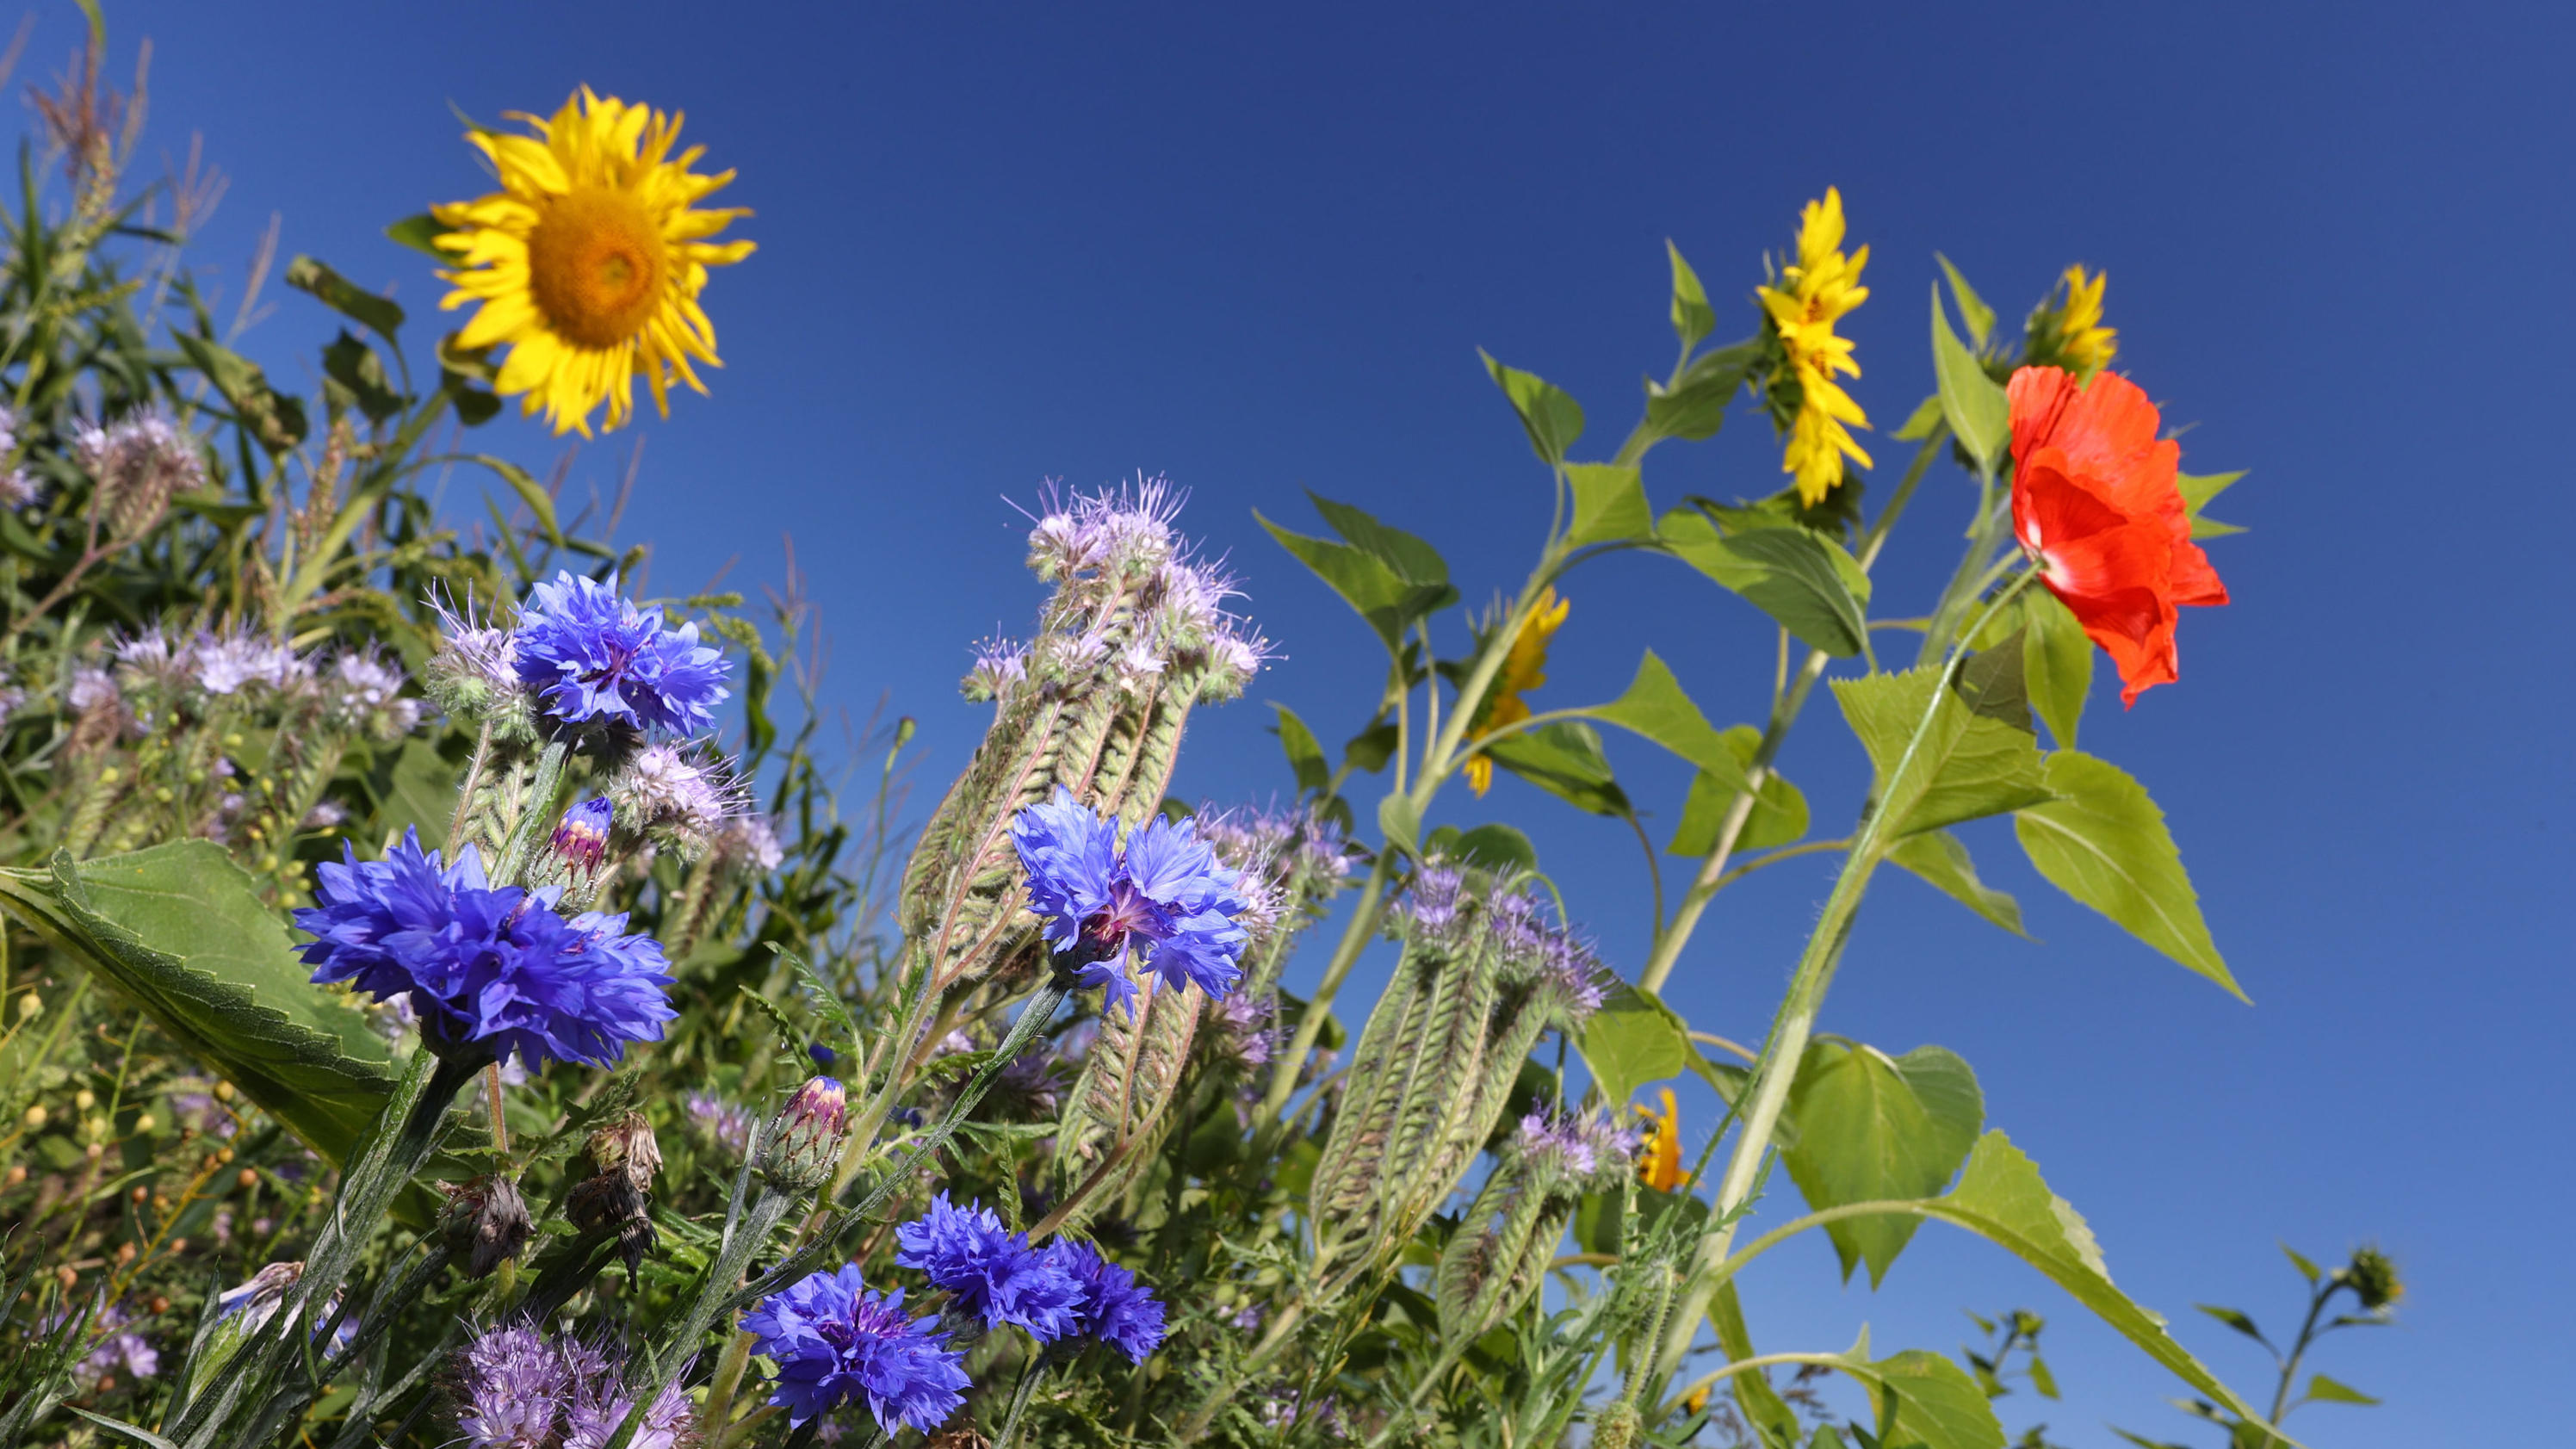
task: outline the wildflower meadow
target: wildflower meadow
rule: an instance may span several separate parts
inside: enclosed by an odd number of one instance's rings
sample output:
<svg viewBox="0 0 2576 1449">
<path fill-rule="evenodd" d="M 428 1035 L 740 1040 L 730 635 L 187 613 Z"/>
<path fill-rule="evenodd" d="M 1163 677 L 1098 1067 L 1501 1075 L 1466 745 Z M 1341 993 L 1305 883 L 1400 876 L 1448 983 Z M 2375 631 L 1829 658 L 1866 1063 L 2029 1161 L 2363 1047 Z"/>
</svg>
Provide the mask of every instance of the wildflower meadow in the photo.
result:
<svg viewBox="0 0 2576 1449">
<path fill-rule="evenodd" d="M 652 593 L 647 546 L 513 456 L 560 436 L 697 425 L 731 280 L 766 266 L 759 216 L 725 203 L 739 163 L 661 99 L 572 87 L 463 124 L 456 165 L 383 232 L 434 306 L 374 292 L 288 243 L 253 283 L 289 297 L 304 381 L 262 370 L 187 261 L 207 191 L 140 173 L 143 106 L 94 8 L 86 49 L 34 93 L 0 277 L 0 1445 L 725 1449 L 836 1444 L 2050 1449 L 2042 1316 L 1980 1317 L 1981 1343 L 1795 1342 L 1747 1311 L 1737 1277 L 1783 1244 L 1816 1242 L 1872 1285 L 1927 1234 L 1989 1244 L 1994 1302 L 2050 1299 L 2120 1335 L 2193 1414 L 2122 1429 L 2140 1446 L 2284 1446 L 2371 1396 L 2333 1376 L 2342 1336 L 2393 1322 L 2405 1285 L 2377 1247 L 2287 1261 L 2248 1301 L 2306 1319 L 2260 1376 L 2215 1368 L 2111 1275 L 2115 1259 L 1950 1049 L 1852 1040 L 1821 1022 L 1873 888 L 1908 875 L 2000 933 L 2023 933 L 2021 904 L 1979 872 L 2005 839 L 2101 932 L 2133 935 L 2220 1011 L 2242 994 L 2154 789 L 2085 731 L 2086 714 L 2192 690 L 2189 638 L 2230 624 L 2230 459 L 2185 451 L 2149 378 L 2123 368 L 2117 283 L 2074 259 L 2037 295 L 1988 294 L 1944 260 L 1933 295 L 1874 295 L 1870 199 L 1818 179 L 1765 256 L 1668 256 L 1670 337 L 1637 397 L 1579 400 L 1522 363 L 1487 356 L 1496 425 L 1527 442 L 1517 486 L 1554 501 L 1516 579 L 1475 580 L 1357 496 L 1262 524 L 1279 559 L 1350 608 L 1332 637 L 1278 638 L 1203 521 L 1242 514 L 1216 479 L 1026 480 L 1007 636 L 955 640 L 974 727 L 962 770 L 906 793 L 932 710 L 840 731 L 820 695 L 825 625 L 799 591 Z M 1711 717 L 1711 688 L 1639 644 L 1625 689 L 1589 703 L 1548 673 L 1569 618 L 1618 634 L 1603 575 L 1686 568 L 1770 701 L 1759 719 Z M 1737 881 L 1797 859 L 1829 871 L 1756 1037 L 1737 1042 L 1665 1002 Z M 1433 823 L 1484 798 L 1599 818 L 1689 869 L 1629 960 L 1603 949 L 1603 914 L 1546 870 L 1545 822 Z M 1276 721 L 1268 796 L 1187 799 L 1174 775 L 1207 711 Z M 1922 310 L 1932 396 L 1873 394 L 1848 321 L 1859 308 Z M 1867 772 L 1858 814 L 1830 817 L 1780 767 L 1798 731 L 1848 733 Z M 1266 690 L 1285 651 L 1382 657 L 1383 688 L 1336 701 Z M 1665 466 L 1725 430 L 1764 434 L 1764 465 L 1713 495 Z M 1652 801 L 1612 768 L 1614 735 L 1680 761 L 1687 792 Z M 1899 550 L 1939 569 L 1929 594 L 1883 582 Z M 1685 1125 L 1675 1083 L 1712 1090 L 1723 1116 Z"/>
</svg>

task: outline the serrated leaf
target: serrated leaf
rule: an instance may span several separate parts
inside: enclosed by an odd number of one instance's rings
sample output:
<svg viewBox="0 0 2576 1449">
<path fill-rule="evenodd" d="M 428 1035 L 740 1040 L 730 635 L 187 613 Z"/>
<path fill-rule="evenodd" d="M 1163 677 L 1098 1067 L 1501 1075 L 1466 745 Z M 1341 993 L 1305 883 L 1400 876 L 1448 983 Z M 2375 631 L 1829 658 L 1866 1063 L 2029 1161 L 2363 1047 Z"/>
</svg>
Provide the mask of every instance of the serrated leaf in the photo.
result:
<svg viewBox="0 0 2576 1449">
<path fill-rule="evenodd" d="M 1885 1449 L 2004 1449 L 2005 1434 L 1985 1394 L 1963 1369 L 1944 1356 L 1920 1350 L 1908 1350 L 1868 1365 L 1870 1372 L 1862 1378 L 1877 1411 L 1876 1441 Z"/>
<path fill-rule="evenodd" d="M 2320 1373 L 2313 1375 L 2306 1391 L 2306 1397 L 2313 1401 L 2369 1406 L 2379 1405 L 2382 1401 Z"/>
<path fill-rule="evenodd" d="M 1631 804 L 1617 783 L 1603 752 L 1597 732 L 1581 721 L 1556 721 L 1531 731 L 1508 737 L 1487 748 L 1486 754 L 1506 770 L 1590 813 L 1623 817 L 1633 814 Z"/>
<path fill-rule="evenodd" d="M 1680 1076 L 1699 1055 L 1689 1040 L 1687 1026 L 1650 991 L 1623 984 L 1586 1020 L 1578 1047 L 1601 1092 L 1602 1100 L 1621 1110 L 1641 1086 Z"/>
<path fill-rule="evenodd" d="M 2044 781 L 2051 800 L 2023 808 L 2015 819 L 2016 833 L 2035 868 L 2074 899 L 2106 915 L 2142 941 L 2245 1000 L 2212 939 L 2162 813 L 2138 782 L 2111 764 L 2073 750 L 2060 750 L 2047 757 Z"/>
<path fill-rule="evenodd" d="M 1703 509 L 1685 507 L 1668 512 L 1658 525 L 1658 537 L 1674 555 L 1764 611 L 1802 641 L 1840 658 L 1863 653 L 1869 586 L 1867 575 L 1841 546 L 1811 530 L 1766 519 L 1762 525 L 1723 530 Z"/>
<path fill-rule="evenodd" d="M 1734 774 L 1699 771 L 1686 797 L 1682 818 L 1666 851 L 1676 856 L 1703 857 L 1715 849 L 1726 816 L 1739 795 L 1760 742 L 1760 732 L 1749 725 L 1738 725 L 1721 732 L 1721 738 L 1740 766 Z M 1761 850 L 1789 844 L 1803 838 L 1810 826 L 1810 810 L 1801 792 L 1774 768 L 1770 769 L 1734 845 L 1737 850 Z"/>
<path fill-rule="evenodd" d="M 1750 340 L 1710 351 L 1693 360 L 1669 387 L 1651 378 L 1646 380 L 1646 426 L 1656 437 L 1695 441 L 1713 437 L 1721 428 L 1730 405 L 1765 352 L 1759 341 Z"/>
<path fill-rule="evenodd" d="M 1873 763 L 1875 808 L 1889 818 L 1893 837 L 2028 807 L 2051 798 L 2042 778 L 2042 761 L 2032 734 L 1972 710 L 1955 689 L 1943 692 L 1902 779 L 1892 777 L 1925 715 L 1941 672 L 1932 665 L 1901 672 L 1832 682 L 1835 697 Z"/>
<path fill-rule="evenodd" d="M 1715 324 L 1715 317 L 1700 280 L 1674 244 L 1668 238 L 1667 247 L 1672 277 L 1671 322 L 1685 352 L 1711 333 Z"/>
<path fill-rule="evenodd" d="M 1494 381 L 1505 393 L 1523 425 L 1534 450 L 1543 462 L 1553 465 L 1563 462 L 1565 455 L 1584 430 L 1584 411 L 1572 397 L 1535 375 L 1504 365 L 1480 349 L 1479 353 Z"/>
<path fill-rule="evenodd" d="M 1652 650 L 1647 650 L 1629 686 L 1616 701 L 1586 710 L 1591 717 L 1623 727 L 1650 740 L 1706 772 L 1718 774 L 1738 789 L 1744 786 L 1741 759 L 1682 689 L 1672 671 Z"/>
<path fill-rule="evenodd" d="M 1960 309 L 1962 323 L 1967 328 L 1971 345 L 1980 350 L 1986 346 L 1996 319 L 1996 312 L 1971 287 L 1957 268 L 1946 257 L 1936 252 L 1936 259 L 1946 275 Z"/>
<path fill-rule="evenodd" d="M 2022 621 L 2023 658 L 2027 692 L 2032 705 L 2060 748 L 2075 749 L 2081 717 L 2089 696 L 2095 658 L 2094 645 L 2066 606 L 2045 589 L 2026 590 L 2016 605 Z"/>
<path fill-rule="evenodd" d="M 389 1050 L 359 1015 L 309 983 L 309 970 L 294 958 L 285 925 L 262 903 L 254 880 L 211 841 L 190 840 L 78 863 L 58 853 L 50 870 L 0 870 L 0 904 L 142 1009 L 179 1045 L 327 1158 L 339 1163 L 380 1112 L 395 1088 Z"/>
<path fill-rule="evenodd" d="M 1812 1210 L 1822 1210 L 1854 1203 L 1934 1197 L 1943 1190 L 1975 1145 L 1983 1120 L 1982 1098 L 1972 1069 L 1956 1053 L 1928 1045 L 1894 1058 L 1866 1045 L 1817 1040 L 1808 1046 L 1790 1091 L 1789 1106 L 1800 1124 L 1797 1144 L 1783 1153 L 1783 1163 Z M 1826 1225 L 1846 1276 L 1866 1261 L 1874 1289 L 1920 1224 L 1910 1216 L 1855 1217 Z"/>
<path fill-rule="evenodd" d="M 2196 1303 L 2197 1310 L 2268 1347 L 2269 1343 L 2250 1316 L 2240 1310 L 2222 1306 Z"/>
<path fill-rule="evenodd" d="M 2016 899 L 2008 893 L 1983 886 L 1966 845 L 1946 830 L 1928 830 L 1907 836 L 1885 858 L 1920 878 L 2003 929 L 2028 939 Z"/>
<path fill-rule="evenodd" d="M 1567 464 L 1566 471 L 1573 495 L 1573 521 L 1566 540 L 1567 548 L 1650 537 L 1654 531 L 1654 519 L 1636 467 L 1601 464 Z"/>
<path fill-rule="evenodd" d="M 1323 791 L 1330 783 L 1331 769 L 1317 739 L 1301 717 L 1286 705 L 1273 701 L 1277 717 L 1275 729 L 1300 791 Z"/>
<path fill-rule="evenodd" d="M 1431 544 L 1417 536 L 1385 524 L 1359 508 L 1322 497 L 1309 489 L 1306 495 L 1326 521 L 1352 545 L 1380 560 L 1399 578 L 1414 585 L 1447 585 L 1450 577 L 1446 562 Z"/>
<path fill-rule="evenodd" d="M 1414 621 L 1455 599 L 1455 589 L 1442 584 L 1414 585 L 1402 578 L 1380 557 L 1355 545 L 1300 534 L 1271 522 L 1256 511 L 1254 516 L 1270 534 L 1354 608 L 1392 654 L 1402 653 L 1404 635 Z"/>
<path fill-rule="evenodd" d="M 407 217 L 386 227 L 384 233 L 391 240 L 447 263 L 456 259 L 435 245 L 435 239 L 449 230 L 431 214 L 423 213 Z"/>
<path fill-rule="evenodd" d="M 396 342 L 398 330 L 406 318 L 402 308 L 390 299 L 368 291 L 347 281 L 330 267 L 309 256 L 300 255 L 291 260 L 283 274 L 286 284 L 316 297 L 330 307 L 376 331 L 389 342 Z"/>
<path fill-rule="evenodd" d="M 2005 390 L 1993 381 L 1973 354 L 1952 331 L 1935 282 L 1932 291 L 1932 349 L 1942 414 L 1962 445 L 1989 473 L 1996 466 L 2010 437 L 2010 409 Z"/>
<path fill-rule="evenodd" d="M 1409 854 L 1419 855 L 1420 814 L 1409 795 L 1399 791 L 1390 793 L 1381 799 L 1377 812 L 1378 822 L 1387 842 Z"/>
</svg>

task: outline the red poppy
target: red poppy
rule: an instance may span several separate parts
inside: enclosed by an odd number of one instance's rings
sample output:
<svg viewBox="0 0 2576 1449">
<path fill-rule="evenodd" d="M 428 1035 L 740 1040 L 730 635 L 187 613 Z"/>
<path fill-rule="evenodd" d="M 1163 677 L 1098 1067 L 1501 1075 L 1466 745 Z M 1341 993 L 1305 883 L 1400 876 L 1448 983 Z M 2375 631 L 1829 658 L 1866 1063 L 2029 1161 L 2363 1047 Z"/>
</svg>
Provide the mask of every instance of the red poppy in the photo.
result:
<svg viewBox="0 0 2576 1449">
<path fill-rule="evenodd" d="M 2125 378 L 2104 371 L 2086 385 L 2055 366 L 2016 371 L 2009 388 L 2015 480 L 2011 502 L 2016 538 L 2042 566 L 2042 579 L 2116 664 L 2127 705 L 2150 686 L 2176 680 L 2176 607 L 2224 605 L 2229 596 L 2202 549 L 2191 541 L 2189 512 L 2177 488 L 2178 443 L 2159 439 L 2160 413 L 2142 390 Z"/>
</svg>

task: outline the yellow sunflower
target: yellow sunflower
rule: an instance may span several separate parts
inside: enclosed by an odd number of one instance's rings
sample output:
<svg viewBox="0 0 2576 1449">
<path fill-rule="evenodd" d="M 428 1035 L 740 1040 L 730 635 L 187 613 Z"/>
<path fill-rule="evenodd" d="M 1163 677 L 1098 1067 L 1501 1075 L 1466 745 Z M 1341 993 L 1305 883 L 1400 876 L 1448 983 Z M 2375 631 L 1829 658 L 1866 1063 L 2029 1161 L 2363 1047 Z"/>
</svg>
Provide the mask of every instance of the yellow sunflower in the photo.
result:
<svg viewBox="0 0 2576 1449">
<path fill-rule="evenodd" d="M 1680 1159 L 1681 1152 L 1677 1101 L 1673 1090 L 1663 1088 L 1660 1092 L 1661 1112 L 1643 1105 L 1634 1105 L 1633 1110 L 1647 1121 L 1647 1134 L 1637 1161 L 1638 1175 L 1645 1186 L 1668 1193 L 1679 1187 L 1688 1174 Z"/>
<path fill-rule="evenodd" d="M 1467 734 L 1471 739 L 1495 729 L 1513 725 L 1529 718 L 1532 713 L 1520 695 L 1544 684 L 1548 645 L 1570 612 L 1570 600 L 1559 599 L 1552 587 L 1543 588 L 1531 613 L 1516 636 L 1482 704 L 1471 721 Z M 1471 756 L 1462 768 L 1475 795 L 1482 797 L 1490 789 L 1494 765 L 1489 757 L 1481 753 Z"/>
<path fill-rule="evenodd" d="M 672 378 L 704 392 L 691 360 L 719 367 L 712 324 L 697 302 L 710 266 L 735 263 L 753 251 L 754 242 L 710 240 L 747 209 L 696 209 L 693 204 L 730 182 L 735 173 L 695 174 L 702 147 L 671 155 L 683 117 L 593 94 L 585 86 L 550 120 L 513 112 L 535 135 L 475 130 L 467 138 L 491 160 L 502 189 L 477 200 L 436 206 L 431 214 L 448 229 L 435 243 L 458 259 L 442 309 L 481 304 L 458 340 L 467 349 L 509 345 L 496 385 L 503 395 L 521 395 L 524 415 L 544 411 L 556 432 L 591 434 L 590 413 L 606 402 L 606 430 L 623 426 L 632 416 L 632 379 L 642 375 L 664 417 Z"/>
<path fill-rule="evenodd" d="M 1841 249 L 1846 223 L 1837 188 L 1829 188 L 1825 198 L 1804 207 L 1796 263 L 1783 267 L 1780 287 L 1760 287 L 1757 292 L 1782 342 L 1788 371 L 1799 386 L 1800 399 L 1784 451 L 1783 471 L 1793 475 L 1802 501 L 1813 506 L 1843 479 L 1843 457 L 1871 467 L 1871 458 L 1853 439 L 1846 425 L 1869 427 L 1864 411 L 1833 379 L 1836 374 L 1859 376 L 1851 340 L 1836 336 L 1834 324 L 1870 295 L 1858 280 L 1869 256 L 1866 246 L 1847 256 Z"/>
<path fill-rule="evenodd" d="M 2046 354 L 2037 360 L 2058 365 L 2088 380 L 2113 360 L 2117 350 L 2117 330 L 2102 325 L 2107 274 L 2097 273 L 2089 276 L 2079 263 L 2063 273 L 2064 299 L 2054 307 L 2044 307 L 2034 327 L 2033 352 Z"/>
</svg>

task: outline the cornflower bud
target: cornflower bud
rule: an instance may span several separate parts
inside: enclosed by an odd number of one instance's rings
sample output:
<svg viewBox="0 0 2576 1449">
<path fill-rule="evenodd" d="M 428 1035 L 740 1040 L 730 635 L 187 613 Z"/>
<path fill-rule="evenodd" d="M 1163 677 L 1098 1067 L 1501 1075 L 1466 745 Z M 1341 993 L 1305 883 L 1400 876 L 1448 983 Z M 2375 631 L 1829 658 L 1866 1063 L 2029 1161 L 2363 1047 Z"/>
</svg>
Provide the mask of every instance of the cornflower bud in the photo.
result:
<svg viewBox="0 0 2576 1449">
<path fill-rule="evenodd" d="M 817 1075 L 798 1088 L 774 1120 L 760 1147 L 759 1170 L 770 1184 L 784 1191 L 803 1191 L 820 1185 L 829 1174 L 845 1130 L 847 1106 L 846 1090 L 836 1079 Z"/>
<path fill-rule="evenodd" d="M 553 834 L 551 844 L 552 852 L 566 874 L 585 883 L 595 877 L 606 860 L 614 811 L 610 801 L 603 797 L 595 797 L 577 804 L 566 811 Z"/>
<path fill-rule="evenodd" d="M 490 1275 L 504 1260 L 516 1257 L 535 1230 L 531 1215 L 514 1180 L 497 1174 L 478 1178 L 461 1186 L 439 1184 L 450 1200 L 444 1226 L 451 1249 L 465 1258 L 467 1275 L 478 1279 Z"/>
</svg>

